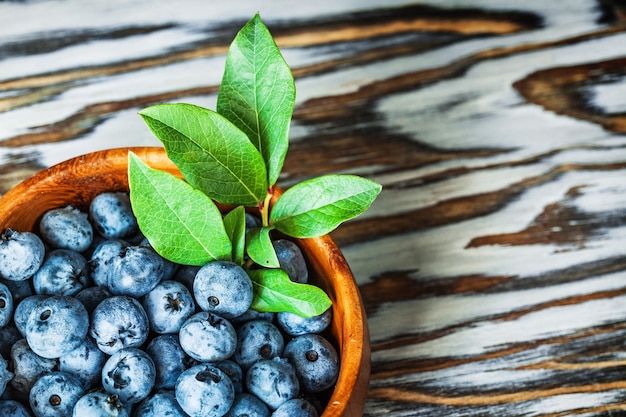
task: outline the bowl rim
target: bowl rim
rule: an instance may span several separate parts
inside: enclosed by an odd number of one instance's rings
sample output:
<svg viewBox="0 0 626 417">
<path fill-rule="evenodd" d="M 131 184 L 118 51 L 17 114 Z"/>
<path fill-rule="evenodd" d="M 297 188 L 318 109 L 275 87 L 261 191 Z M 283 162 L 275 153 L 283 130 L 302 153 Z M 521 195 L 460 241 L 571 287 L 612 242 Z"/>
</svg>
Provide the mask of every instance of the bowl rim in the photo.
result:
<svg viewBox="0 0 626 417">
<path fill-rule="evenodd" d="M 111 191 L 128 189 L 128 178 L 127 174 L 128 152 L 132 151 L 150 166 L 181 176 L 180 172 L 167 156 L 164 148 L 156 146 L 138 146 L 113 148 L 91 152 L 70 158 L 42 170 L 19 183 L 0 197 L 0 230 L 7 228 L 35 230 L 37 222 L 45 208 L 38 208 L 39 216 L 32 210 L 24 210 L 24 202 L 41 197 L 42 193 L 59 193 L 59 184 L 67 183 L 73 177 L 67 172 L 73 172 L 84 176 L 75 189 L 64 190 L 62 197 L 45 201 L 47 209 L 68 205 L 68 201 L 75 202 L 76 206 L 85 206 L 95 195 L 91 188 L 85 189 L 90 183 L 110 183 Z M 333 324 L 340 350 L 340 371 L 336 385 L 321 417 L 346 416 L 353 417 L 362 416 L 369 385 L 371 359 L 369 330 L 363 302 L 351 269 L 341 251 L 328 234 L 317 238 L 293 239 L 309 254 L 315 247 L 328 256 L 316 256 L 310 260 L 314 269 L 333 271 L 333 282 L 340 284 L 326 289 L 333 302 L 341 304 L 341 317 L 336 317 L 333 309 Z M 274 200 L 281 194 L 279 186 Z M 18 224 L 7 224 L 18 220 Z"/>
</svg>

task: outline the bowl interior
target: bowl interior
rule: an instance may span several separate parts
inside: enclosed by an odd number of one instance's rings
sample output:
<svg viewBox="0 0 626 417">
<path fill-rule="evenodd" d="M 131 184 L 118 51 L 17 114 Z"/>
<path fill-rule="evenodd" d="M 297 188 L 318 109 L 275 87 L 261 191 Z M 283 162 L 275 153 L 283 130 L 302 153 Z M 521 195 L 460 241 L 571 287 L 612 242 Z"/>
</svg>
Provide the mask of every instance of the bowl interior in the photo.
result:
<svg viewBox="0 0 626 417">
<path fill-rule="evenodd" d="M 96 152 L 73 158 L 42 171 L 19 184 L 0 198 L 0 229 L 11 228 L 21 231 L 36 231 L 39 219 L 47 210 L 70 205 L 83 210 L 87 209 L 90 201 L 100 192 L 128 190 L 127 164 L 130 149 L 150 166 L 180 176 L 178 169 L 167 157 L 163 149 L 158 147 L 135 147 L 131 148 L 119 148 Z M 358 289 L 350 270 L 341 252 L 327 235 L 319 238 L 293 240 L 303 249 L 311 268 L 312 280 L 326 291 L 333 302 L 333 321 L 329 330 L 329 337 L 339 349 L 341 366 L 338 382 L 328 401 L 323 417 L 337 416 L 362 417 L 368 388 L 370 372 L 370 344 L 366 318 Z"/>
</svg>

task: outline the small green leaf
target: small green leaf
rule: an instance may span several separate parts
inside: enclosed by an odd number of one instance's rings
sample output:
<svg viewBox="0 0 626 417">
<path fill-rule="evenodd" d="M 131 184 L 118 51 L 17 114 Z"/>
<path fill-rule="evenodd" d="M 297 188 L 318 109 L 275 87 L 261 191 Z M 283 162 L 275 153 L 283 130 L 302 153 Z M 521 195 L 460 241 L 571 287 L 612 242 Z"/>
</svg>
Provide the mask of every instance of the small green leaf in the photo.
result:
<svg viewBox="0 0 626 417">
<path fill-rule="evenodd" d="M 251 229 L 247 234 L 246 238 L 247 240 L 247 252 L 249 257 L 257 264 L 267 268 L 279 268 L 280 266 L 279 261 L 277 257 L 269 235 L 272 227 L 260 227 Z"/>
<path fill-rule="evenodd" d="M 361 214 L 369 207 L 381 190 L 381 186 L 375 182 L 361 177 L 350 175 L 325 175 L 300 183 L 287 190 L 277 201 L 270 214 L 270 223 L 278 230 L 292 237 L 303 238 L 316 237 L 330 232 L 343 222 Z"/>
<path fill-rule="evenodd" d="M 164 145 L 169 157 L 178 167 L 188 183 L 204 192 L 218 202 L 235 205 L 255 206 L 264 199 L 268 188 L 266 170 L 262 155 L 250 142 L 247 136 L 227 119 L 215 112 L 195 105 L 180 103 L 176 104 L 160 104 L 146 108 L 139 113 L 155 135 Z"/>
<path fill-rule="evenodd" d="M 224 72 L 217 100 L 217 111 L 246 133 L 263 156 L 266 164 L 269 186 L 275 184 L 281 171 L 288 148 L 288 132 L 295 104 L 295 85 L 292 73 L 270 33 L 257 13 L 239 32 L 229 48 Z"/>
<path fill-rule="evenodd" d="M 224 216 L 224 226 L 232 245 L 232 261 L 240 265 L 242 265 L 244 261 L 245 241 L 245 210 L 243 206 L 238 206 Z"/>
<path fill-rule="evenodd" d="M 152 169 L 133 153 L 129 152 L 128 168 L 131 204 L 141 230 L 152 246 L 160 255 L 173 262 L 199 266 L 213 260 L 229 260 L 231 256 L 231 243 L 224 229 L 221 214 L 211 199 L 200 191 L 194 189 L 184 181 L 166 172 Z"/>
<path fill-rule="evenodd" d="M 330 299 L 323 290 L 318 287 L 313 285 L 296 283 L 290 280 L 287 274 L 282 269 L 259 269 L 247 271 L 253 283 L 254 297 L 251 308 L 258 311 L 267 312 L 289 312 L 297 314 L 303 317 L 313 317 L 321 314 L 329 308 L 332 304 Z"/>
</svg>

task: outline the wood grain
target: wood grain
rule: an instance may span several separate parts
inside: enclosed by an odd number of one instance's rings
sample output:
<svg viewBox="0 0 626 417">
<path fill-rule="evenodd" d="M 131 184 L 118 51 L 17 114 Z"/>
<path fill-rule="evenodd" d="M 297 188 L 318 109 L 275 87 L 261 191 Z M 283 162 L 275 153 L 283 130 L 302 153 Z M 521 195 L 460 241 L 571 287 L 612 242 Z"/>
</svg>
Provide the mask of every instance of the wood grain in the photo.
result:
<svg viewBox="0 0 626 417">
<path fill-rule="evenodd" d="M 208 6 L 198 0 L 154 1 L 148 10 L 139 2 L 120 0 L 107 7 L 67 0 L 57 2 L 0 2 L 0 193 L 40 169 L 81 153 L 114 147 L 158 144 L 135 113 L 144 106 L 163 101 L 184 101 L 214 108 L 227 48 L 238 28 L 258 10 L 268 25 L 296 76 L 297 104 L 291 129 L 291 145 L 280 184 L 286 187 L 312 176 L 336 172 L 361 174 L 384 184 L 382 195 L 366 214 L 333 232 L 359 284 L 369 321 L 372 349 L 372 374 L 365 416 L 626 416 L 625 344 L 626 340 L 626 244 L 626 7 L 620 0 L 510 1 L 473 0 L 442 2 L 433 0 L 341 2 L 322 0 L 297 5 L 281 0 L 250 5 L 236 0 Z"/>
</svg>

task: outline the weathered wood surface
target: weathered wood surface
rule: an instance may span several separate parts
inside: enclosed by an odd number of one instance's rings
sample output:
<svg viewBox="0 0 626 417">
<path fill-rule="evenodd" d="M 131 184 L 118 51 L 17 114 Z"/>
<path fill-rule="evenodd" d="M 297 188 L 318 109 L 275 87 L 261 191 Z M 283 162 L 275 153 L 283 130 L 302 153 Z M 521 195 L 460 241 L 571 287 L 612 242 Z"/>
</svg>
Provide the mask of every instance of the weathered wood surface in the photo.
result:
<svg viewBox="0 0 626 417">
<path fill-rule="evenodd" d="M 103 2 L 63 1 L 0 2 L 0 192 L 41 168 L 82 153 L 116 146 L 157 144 L 135 112 L 146 105 L 163 101 L 186 101 L 213 108 L 227 47 L 238 27 L 259 10 L 297 76 L 297 106 L 291 131 L 292 144 L 281 183 L 285 186 L 311 175 L 333 172 L 359 173 L 381 182 L 385 191 L 368 213 L 332 234 L 351 264 L 366 303 L 372 339 L 372 378 L 366 410 L 367 416 L 503 416 L 626 415 L 626 7 L 620 0 L 514 1 L 390 1 L 386 0 L 289 2 L 119 0 Z"/>
</svg>

